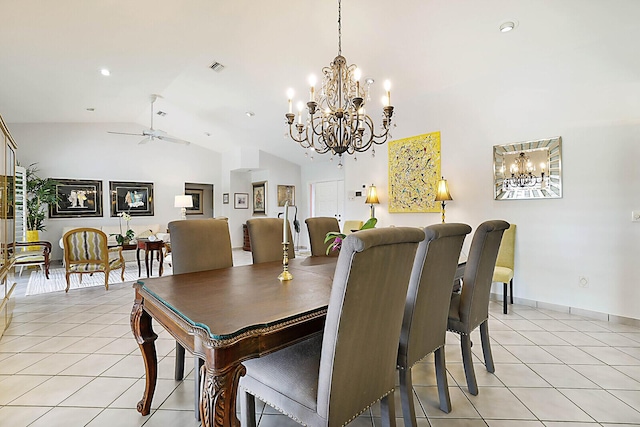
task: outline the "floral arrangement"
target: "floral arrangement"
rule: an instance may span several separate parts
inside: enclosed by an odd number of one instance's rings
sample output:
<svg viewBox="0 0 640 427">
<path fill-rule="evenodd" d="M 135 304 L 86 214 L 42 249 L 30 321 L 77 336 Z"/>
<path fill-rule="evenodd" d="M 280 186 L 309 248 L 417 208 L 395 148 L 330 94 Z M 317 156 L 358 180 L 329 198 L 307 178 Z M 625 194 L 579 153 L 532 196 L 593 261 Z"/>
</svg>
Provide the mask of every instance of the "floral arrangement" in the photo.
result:
<svg viewBox="0 0 640 427">
<path fill-rule="evenodd" d="M 129 228 L 129 222 L 131 219 L 131 215 L 126 212 L 118 212 L 120 230 L 120 234 L 110 234 L 110 236 L 115 236 L 116 242 L 121 246 L 128 243 L 133 239 L 135 235 L 134 231 Z M 122 228 L 122 220 L 124 219 L 126 226 L 126 231 L 123 235 Z"/>
<path fill-rule="evenodd" d="M 346 236 L 344 233 L 336 232 L 328 232 L 325 238 L 324 243 L 328 243 L 333 239 L 332 243 L 327 247 L 326 255 L 327 255 L 332 251 L 339 251 L 341 248 L 342 242 Z M 363 230 L 368 229 L 375 228 L 377 222 L 377 218 L 371 218 L 367 220 L 359 230 Z"/>
</svg>

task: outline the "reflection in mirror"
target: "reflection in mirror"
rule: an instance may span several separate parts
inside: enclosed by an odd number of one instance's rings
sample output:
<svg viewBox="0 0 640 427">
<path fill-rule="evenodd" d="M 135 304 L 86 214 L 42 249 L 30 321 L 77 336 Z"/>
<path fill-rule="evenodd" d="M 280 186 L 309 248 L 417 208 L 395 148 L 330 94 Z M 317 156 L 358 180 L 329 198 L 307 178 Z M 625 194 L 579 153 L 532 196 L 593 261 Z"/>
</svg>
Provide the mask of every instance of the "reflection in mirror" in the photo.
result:
<svg viewBox="0 0 640 427">
<path fill-rule="evenodd" d="M 558 198 L 562 197 L 561 156 L 561 136 L 553 138 L 494 146 L 494 192 L 496 200 L 518 200 L 525 199 Z"/>
</svg>

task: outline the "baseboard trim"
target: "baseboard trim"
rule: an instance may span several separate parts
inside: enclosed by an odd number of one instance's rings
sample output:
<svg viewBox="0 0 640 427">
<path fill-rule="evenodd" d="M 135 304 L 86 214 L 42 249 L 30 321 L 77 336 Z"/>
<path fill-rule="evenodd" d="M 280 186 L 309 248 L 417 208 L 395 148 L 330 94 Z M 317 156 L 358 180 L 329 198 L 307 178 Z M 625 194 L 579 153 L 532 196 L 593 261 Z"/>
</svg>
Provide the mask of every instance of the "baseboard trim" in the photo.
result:
<svg viewBox="0 0 640 427">
<path fill-rule="evenodd" d="M 640 328 L 640 319 L 632 318 L 594 311 L 573 307 L 543 302 L 527 299 L 514 297 L 514 303 L 531 307 L 561 312 L 580 316 L 596 320 L 605 321 L 618 324 L 623 324 Z M 491 293 L 491 300 L 502 302 L 502 294 Z"/>
</svg>

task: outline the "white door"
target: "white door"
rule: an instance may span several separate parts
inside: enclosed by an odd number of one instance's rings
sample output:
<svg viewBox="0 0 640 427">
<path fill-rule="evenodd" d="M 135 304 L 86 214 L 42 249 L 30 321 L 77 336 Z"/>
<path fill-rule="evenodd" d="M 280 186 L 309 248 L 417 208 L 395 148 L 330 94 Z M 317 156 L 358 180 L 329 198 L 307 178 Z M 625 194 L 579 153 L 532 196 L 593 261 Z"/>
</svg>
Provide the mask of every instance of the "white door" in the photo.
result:
<svg viewBox="0 0 640 427">
<path fill-rule="evenodd" d="M 344 180 L 338 180 L 336 181 L 331 181 L 319 182 L 312 184 L 312 208 L 311 217 L 335 217 L 339 222 L 342 229 L 342 219 L 344 208 Z"/>
</svg>

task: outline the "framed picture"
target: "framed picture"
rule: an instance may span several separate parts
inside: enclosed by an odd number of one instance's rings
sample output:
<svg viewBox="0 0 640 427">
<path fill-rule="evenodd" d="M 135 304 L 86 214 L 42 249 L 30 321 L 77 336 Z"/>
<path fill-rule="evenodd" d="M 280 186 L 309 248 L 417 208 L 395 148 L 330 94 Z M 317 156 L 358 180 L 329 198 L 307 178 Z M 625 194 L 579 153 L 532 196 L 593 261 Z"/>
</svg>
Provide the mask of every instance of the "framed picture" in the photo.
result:
<svg viewBox="0 0 640 427">
<path fill-rule="evenodd" d="M 229 204 L 229 193 L 223 193 L 223 195 L 222 200 L 223 204 Z"/>
<path fill-rule="evenodd" d="M 56 184 L 55 191 L 59 201 L 58 205 L 49 205 L 49 218 L 95 217 L 103 217 L 102 194 L 102 181 L 96 180 L 62 179 L 55 178 Z"/>
<path fill-rule="evenodd" d="M 126 212 L 133 216 L 154 216 L 153 191 L 153 183 L 133 182 L 110 181 L 111 205 L 111 217 L 115 217 L 122 212 Z"/>
<path fill-rule="evenodd" d="M 234 193 L 234 209 L 248 209 L 248 193 Z"/>
<path fill-rule="evenodd" d="M 192 195 L 193 206 L 191 208 L 187 207 L 186 210 L 186 215 L 199 215 L 203 214 L 203 193 L 204 193 L 202 189 L 185 189 L 185 195 Z"/>
<path fill-rule="evenodd" d="M 277 185 L 277 194 L 278 206 L 280 207 L 284 206 L 286 201 L 290 201 L 289 202 L 290 207 L 295 205 L 295 186 L 291 185 Z"/>
<path fill-rule="evenodd" d="M 253 183 L 253 215 L 266 215 L 266 181 L 259 182 Z"/>
</svg>

